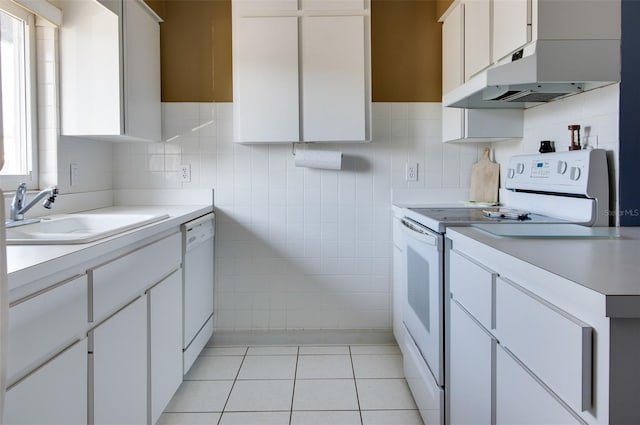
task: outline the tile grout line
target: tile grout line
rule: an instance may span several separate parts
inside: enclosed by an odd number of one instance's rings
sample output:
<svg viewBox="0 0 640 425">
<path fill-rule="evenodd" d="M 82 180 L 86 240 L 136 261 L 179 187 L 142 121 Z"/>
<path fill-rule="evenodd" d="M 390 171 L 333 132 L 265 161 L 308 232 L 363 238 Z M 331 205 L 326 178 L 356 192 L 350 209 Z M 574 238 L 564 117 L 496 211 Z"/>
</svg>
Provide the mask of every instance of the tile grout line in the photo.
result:
<svg viewBox="0 0 640 425">
<path fill-rule="evenodd" d="M 356 397 L 358 406 L 358 412 L 360 419 L 360 424 L 362 425 L 363 423 L 362 412 L 359 397 L 358 388 L 356 379 L 355 374 L 355 370 L 353 362 L 353 357 L 351 349 L 351 348 L 350 344 L 348 347 L 349 351 L 349 358 L 351 363 L 353 380 L 356 393 Z"/>
<path fill-rule="evenodd" d="M 293 408 L 294 401 L 297 376 L 298 363 L 300 354 L 300 346 L 297 347 L 296 359 L 296 363 L 294 373 L 293 386 L 291 400 L 291 404 L 289 420 L 289 425 L 291 425 L 292 422 Z"/>
<path fill-rule="evenodd" d="M 248 352 L 249 346 L 247 346 L 245 350 L 245 354 L 244 355 L 235 377 L 232 385 L 227 396 L 226 400 L 221 412 L 220 411 L 220 416 L 218 420 L 217 425 L 220 425 L 223 415 L 225 411 L 231 395 L 236 383 L 238 379 L 239 374 L 242 367 L 246 358 Z"/>
</svg>

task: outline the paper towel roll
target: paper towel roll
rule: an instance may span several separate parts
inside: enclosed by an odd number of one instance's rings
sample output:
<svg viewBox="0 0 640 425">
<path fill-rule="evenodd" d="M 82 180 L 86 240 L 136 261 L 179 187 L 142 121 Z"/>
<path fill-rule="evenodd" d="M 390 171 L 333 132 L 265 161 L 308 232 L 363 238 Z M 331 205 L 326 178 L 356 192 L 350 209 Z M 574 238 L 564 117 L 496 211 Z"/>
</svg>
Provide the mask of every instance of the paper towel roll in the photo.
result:
<svg viewBox="0 0 640 425">
<path fill-rule="evenodd" d="M 341 170 L 342 153 L 338 151 L 328 151 L 306 150 L 297 150 L 295 153 L 295 166 L 300 167 L 317 168 L 324 169 Z"/>
</svg>

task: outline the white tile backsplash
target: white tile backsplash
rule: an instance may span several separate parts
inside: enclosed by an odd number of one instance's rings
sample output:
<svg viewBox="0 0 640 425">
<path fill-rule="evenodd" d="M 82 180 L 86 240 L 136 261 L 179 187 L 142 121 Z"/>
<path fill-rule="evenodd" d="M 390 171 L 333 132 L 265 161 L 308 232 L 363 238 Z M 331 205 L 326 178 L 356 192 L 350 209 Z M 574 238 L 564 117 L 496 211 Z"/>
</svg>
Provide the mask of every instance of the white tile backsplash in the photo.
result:
<svg viewBox="0 0 640 425">
<path fill-rule="evenodd" d="M 344 154 L 342 171 L 295 168 L 291 145 L 240 145 L 233 142 L 232 103 L 164 103 L 163 108 L 163 131 L 168 143 L 115 145 L 113 154 L 115 202 L 148 197 L 143 189 L 158 189 L 204 191 L 214 187 L 217 216 L 216 279 L 216 329 L 222 330 L 361 329 L 389 329 L 391 325 L 391 203 L 396 191 L 405 200 L 424 203 L 446 201 L 468 191 L 468 173 L 461 178 L 460 173 L 478 160 L 481 149 L 478 145 L 445 147 L 440 143 L 441 107 L 440 103 L 374 103 L 373 108 L 374 140 L 369 144 L 346 145 L 314 145 L 313 149 L 341 150 Z M 190 162 L 192 169 L 192 183 L 180 183 L 174 177 L 176 166 Z M 421 166 L 419 180 L 410 184 L 404 179 L 406 161 L 418 162 Z M 445 184 L 458 192 L 453 196 L 441 190 Z"/>
</svg>

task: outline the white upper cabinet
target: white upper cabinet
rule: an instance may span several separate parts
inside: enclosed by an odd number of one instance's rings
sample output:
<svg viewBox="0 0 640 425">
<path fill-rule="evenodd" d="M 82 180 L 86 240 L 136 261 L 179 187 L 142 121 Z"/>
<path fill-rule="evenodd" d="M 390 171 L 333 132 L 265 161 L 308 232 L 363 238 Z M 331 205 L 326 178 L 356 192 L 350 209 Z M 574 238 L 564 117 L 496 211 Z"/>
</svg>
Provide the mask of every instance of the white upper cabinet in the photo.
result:
<svg viewBox="0 0 640 425">
<path fill-rule="evenodd" d="M 491 4 L 490 0 L 473 0 L 465 2 L 464 29 L 464 73 L 465 81 L 478 72 L 489 66 L 491 62 Z"/>
<path fill-rule="evenodd" d="M 464 4 L 458 3 L 450 12 L 443 21 L 442 32 L 443 47 L 442 52 L 442 88 L 444 94 L 457 87 L 464 82 L 463 76 L 464 60 L 463 54 L 464 50 Z"/>
<path fill-rule="evenodd" d="M 234 140 L 240 143 L 337 142 L 365 142 L 370 140 L 371 107 L 370 70 L 370 31 L 368 2 L 362 0 L 334 1 L 305 0 L 301 2 L 284 0 L 277 1 L 232 0 L 233 38 Z"/>
<path fill-rule="evenodd" d="M 442 93 L 447 93 L 464 83 L 468 77 L 489 66 L 490 48 L 490 15 L 489 0 L 473 1 L 455 3 L 442 18 Z M 523 132 L 523 114 L 521 110 L 511 109 L 487 109 L 483 110 L 443 107 L 442 120 L 442 136 L 444 142 L 491 142 L 521 137 Z"/>
<path fill-rule="evenodd" d="M 236 20 L 234 24 L 234 129 L 237 141 L 250 142 L 269 142 L 273 141 L 292 142 L 299 140 L 298 37 L 298 17 L 248 17 Z"/>
<path fill-rule="evenodd" d="M 531 41 L 531 0 L 493 0 L 493 58 L 497 61 L 505 57 Z"/>
<path fill-rule="evenodd" d="M 367 139 L 367 103 L 366 80 L 367 67 L 365 63 L 365 16 L 309 16 L 304 23 L 302 37 L 302 90 L 303 140 L 311 142 L 332 141 L 362 141 Z"/>
<path fill-rule="evenodd" d="M 60 29 L 60 83 L 61 105 L 61 135 L 78 136 L 110 140 L 145 141 L 161 141 L 160 61 L 159 18 L 142 0 L 62 0 L 60 4 L 63 12 L 63 24 Z"/>
</svg>

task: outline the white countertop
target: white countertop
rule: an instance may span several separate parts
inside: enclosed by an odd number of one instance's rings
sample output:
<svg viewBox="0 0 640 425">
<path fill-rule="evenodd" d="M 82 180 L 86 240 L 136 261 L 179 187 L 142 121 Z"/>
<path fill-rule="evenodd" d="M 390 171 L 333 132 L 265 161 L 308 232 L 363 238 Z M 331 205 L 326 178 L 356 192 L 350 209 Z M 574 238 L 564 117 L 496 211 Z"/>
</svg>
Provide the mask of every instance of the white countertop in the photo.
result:
<svg viewBox="0 0 640 425">
<path fill-rule="evenodd" d="M 625 310 L 636 317 L 640 316 L 640 227 L 616 228 L 621 237 L 617 239 L 602 239 L 574 238 L 570 239 L 528 238 L 515 238 L 495 236 L 482 230 L 471 227 L 448 227 L 446 236 L 455 243 L 462 238 L 470 238 L 503 253 L 593 290 L 607 297 L 607 312 L 612 314 L 619 313 L 624 315 Z"/>
<path fill-rule="evenodd" d="M 36 288 L 23 288 L 24 285 L 70 269 L 114 251 L 118 250 L 165 232 L 177 231 L 181 224 L 213 211 L 213 205 L 186 205 L 172 206 L 164 205 L 160 206 L 117 206 L 82 212 L 120 213 L 167 214 L 169 218 L 93 242 L 82 244 L 58 245 L 7 245 L 8 288 L 12 299 L 25 296 L 39 289 Z"/>
</svg>

